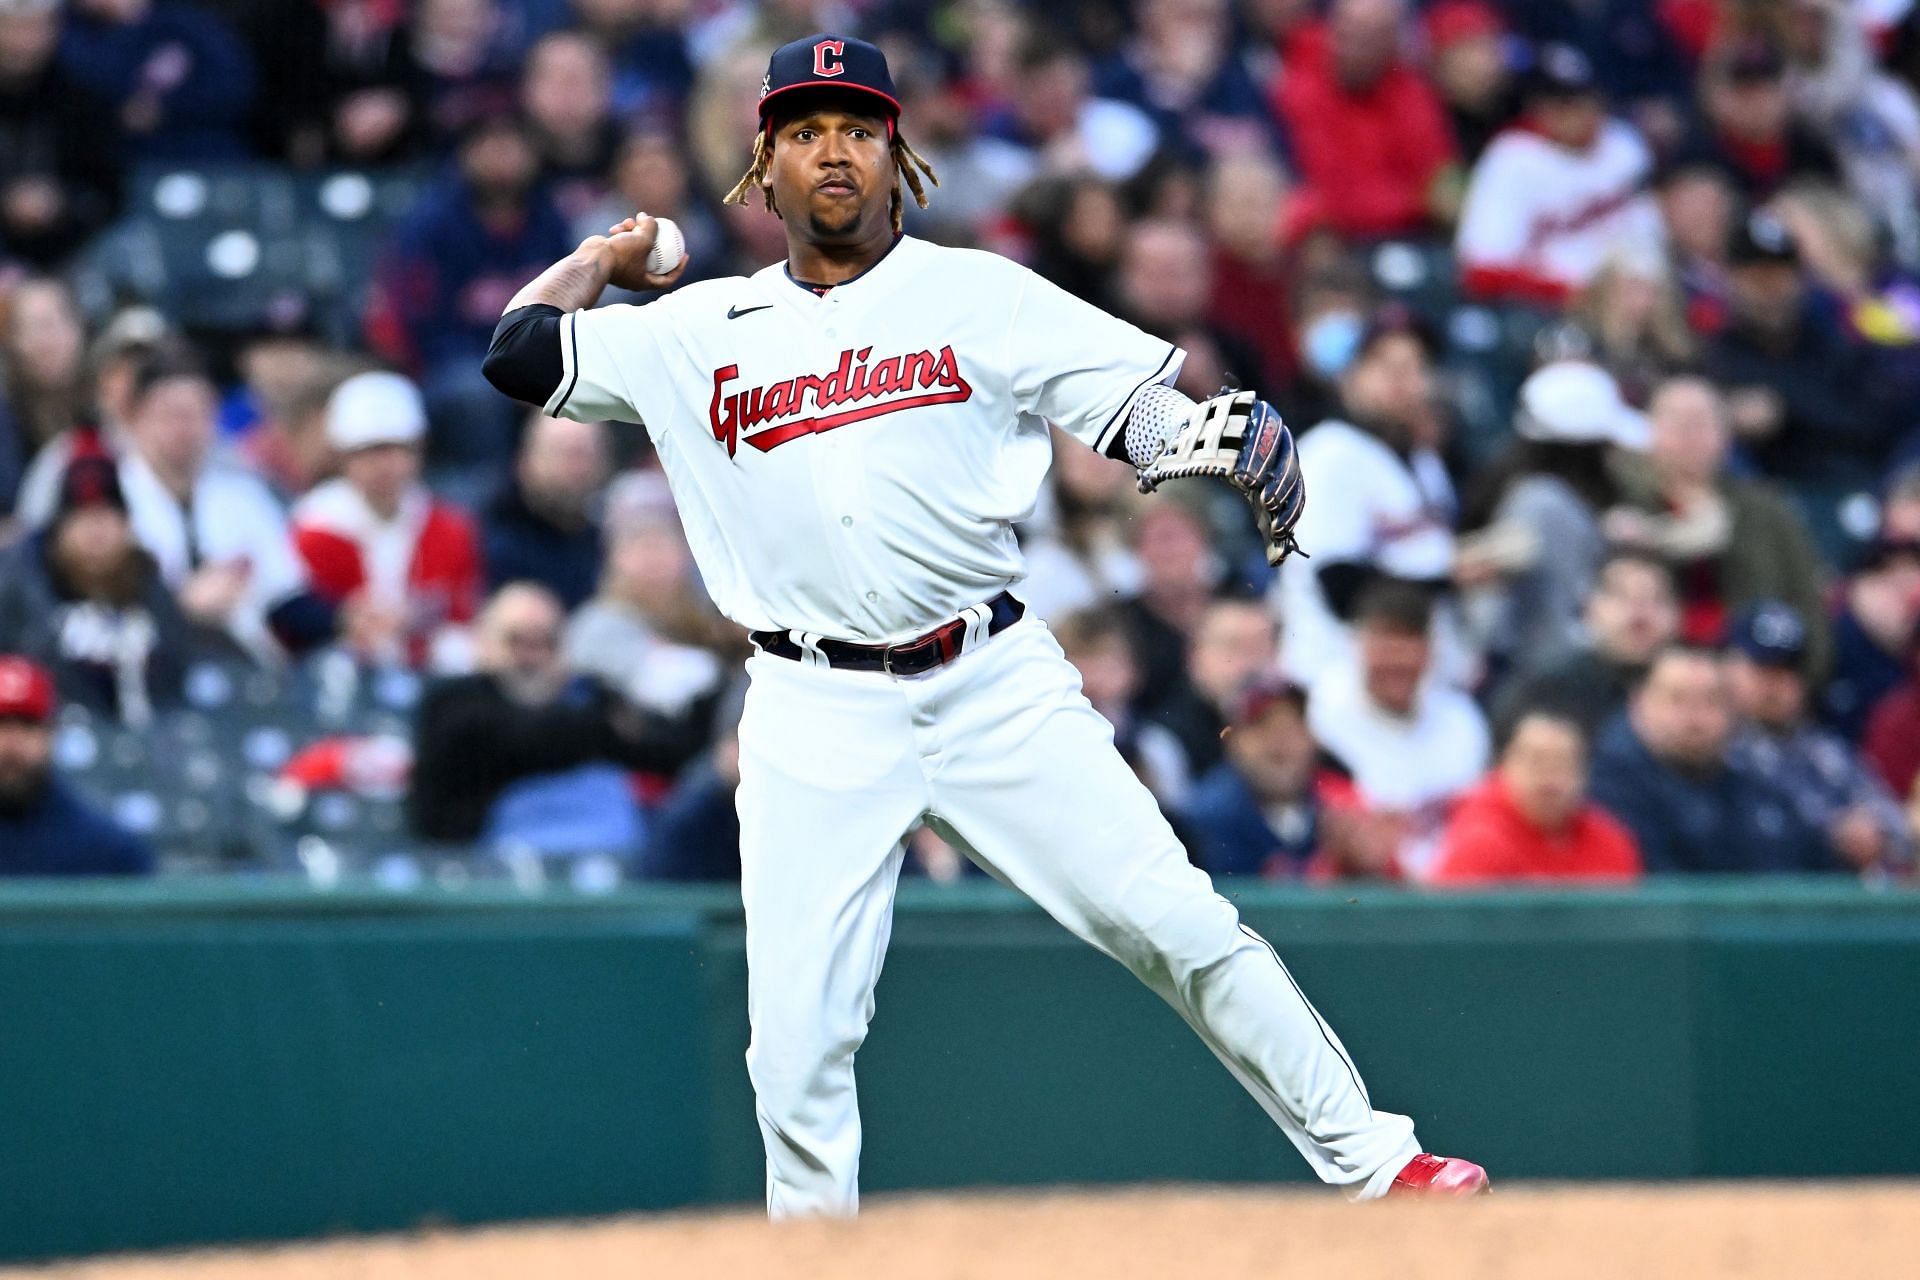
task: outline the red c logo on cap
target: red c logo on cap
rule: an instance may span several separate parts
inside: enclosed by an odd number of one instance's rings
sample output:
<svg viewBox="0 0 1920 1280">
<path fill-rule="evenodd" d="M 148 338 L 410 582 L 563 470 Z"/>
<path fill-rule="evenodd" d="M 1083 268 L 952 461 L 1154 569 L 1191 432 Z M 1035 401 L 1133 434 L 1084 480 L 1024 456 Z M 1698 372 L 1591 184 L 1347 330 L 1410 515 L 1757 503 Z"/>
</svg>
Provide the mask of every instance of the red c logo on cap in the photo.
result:
<svg viewBox="0 0 1920 1280">
<path fill-rule="evenodd" d="M 824 40 L 815 45 L 815 75 L 825 78 L 838 77 L 844 73 L 844 40 Z"/>
</svg>

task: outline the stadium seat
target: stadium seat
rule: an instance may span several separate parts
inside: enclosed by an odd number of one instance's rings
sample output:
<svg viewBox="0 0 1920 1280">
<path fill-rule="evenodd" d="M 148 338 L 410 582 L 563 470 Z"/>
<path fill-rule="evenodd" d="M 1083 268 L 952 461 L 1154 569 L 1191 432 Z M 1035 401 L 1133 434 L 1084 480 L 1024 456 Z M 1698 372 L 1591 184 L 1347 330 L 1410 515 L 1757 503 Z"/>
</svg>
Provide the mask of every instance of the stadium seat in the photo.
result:
<svg viewBox="0 0 1920 1280">
<path fill-rule="evenodd" d="M 134 172 L 126 214 L 87 251 L 77 269 L 82 297 L 96 309 L 133 298 L 161 308 L 188 330 L 231 333 L 252 331 L 296 308 L 314 321 L 324 337 L 343 342 L 356 334 L 372 267 L 389 226 L 416 198 L 422 184 L 418 174 L 376 175 L 347 171 L 298 177 L 270 164 L 148 165 Z"/>
</svg>

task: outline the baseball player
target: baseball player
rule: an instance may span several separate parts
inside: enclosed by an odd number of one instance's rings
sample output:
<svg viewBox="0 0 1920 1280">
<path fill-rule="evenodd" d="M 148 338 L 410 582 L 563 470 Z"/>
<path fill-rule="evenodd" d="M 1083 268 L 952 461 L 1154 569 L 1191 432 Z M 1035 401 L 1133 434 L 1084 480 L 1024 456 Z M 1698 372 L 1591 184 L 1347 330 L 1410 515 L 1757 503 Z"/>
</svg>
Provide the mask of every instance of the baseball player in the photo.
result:
<svg viewBox="0 0 1920 1280">
<path fill-rule="evenodd" d="M 1223 476 L 1248 496 L 1277 564 L 1289 551 L 1304 496 L 1289 432 L 1251 391 L 1195 402 L 1170 388 L 1184 354 L 994 254 L 936 246 L 901 234 L 903 198 L 923 205 L 934 174 L 901 134 L 893 79 L 876 46 L 823 33 L 777 49 L 763 86 L 750 169 L 727 199 L 760 198 L 785 226 L 788 259 L 751 275 L 701 282 L 645 305 L 591 309 L 605 288 L 664 289 L 685 267 L 654 258 L 656 223 L 642 213 L 585 242 L 511 299 L 484 366 L 495 387 L 554 416 L 644 423 L 672 486 L 698 566 L 719 608 L 752 633 L 738 791 L 752 1034 L 747 1059 L 767 1155 L 767 1204 L 773 1217 L 855 1212 L 860 1137 L 852 1063 L 871 1019 L 906 837 L 923 822 L 1135 974 L 1175 1008 L 1324 1179 L 1362 1200 L 1401 1190 L 1466 1196 L 1489 1185 L 1479 1165 L 1423 1154 L 1406 1117 L 1374 1109 L 1353 1061 L 1277 957 L 1196 868 L 1120 755 L 1051 634 L 1012 593 L 1023 572 L 1012 525 L 1032 511 L 1051 457 L 1048 423 L 1138 469 L 1143 490 L 1185 476 Z"/>
</svg>

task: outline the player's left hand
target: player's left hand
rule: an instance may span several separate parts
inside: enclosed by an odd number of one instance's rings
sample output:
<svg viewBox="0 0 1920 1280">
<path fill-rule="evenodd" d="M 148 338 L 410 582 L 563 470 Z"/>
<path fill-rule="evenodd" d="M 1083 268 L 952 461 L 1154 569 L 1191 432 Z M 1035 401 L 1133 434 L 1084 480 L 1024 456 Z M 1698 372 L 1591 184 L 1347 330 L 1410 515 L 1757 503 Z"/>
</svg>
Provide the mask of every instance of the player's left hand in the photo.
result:
<svg viewBox="0 0 1920 1280">
<path fill-rule="evenodd" d="M 1305 507 L 1305 486 L 1292 436 L 1277 411 L 1250 391 L 1226 392 L 1195 405 L 1187 423 L 1164 452 L 1140 472 L 1139 488 L 1150 493 L 1164 480 L 1202 475 L 1220 476 L 1234 485 L 1252 505 L 1270 564 L 1278 565 L 1298 548 L 1293 531 Z"/>
</svg>

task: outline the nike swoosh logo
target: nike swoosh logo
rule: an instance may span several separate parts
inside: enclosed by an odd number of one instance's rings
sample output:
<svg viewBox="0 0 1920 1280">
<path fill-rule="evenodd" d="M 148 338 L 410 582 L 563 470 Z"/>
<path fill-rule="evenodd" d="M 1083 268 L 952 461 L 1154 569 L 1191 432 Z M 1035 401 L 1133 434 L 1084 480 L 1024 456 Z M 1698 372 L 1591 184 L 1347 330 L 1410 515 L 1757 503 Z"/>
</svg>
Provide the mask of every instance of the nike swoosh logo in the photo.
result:
<svg viewBox="0 0 1920 1280">
<path fill-rule="evenodd" d="M 727 316 L 729 320 L 736 319 L 760 310 L 771 309 L 773 304 L 763 304 L 755 306 L 742 308 L 735 306 L 730 306 Z"/>
</svg>

